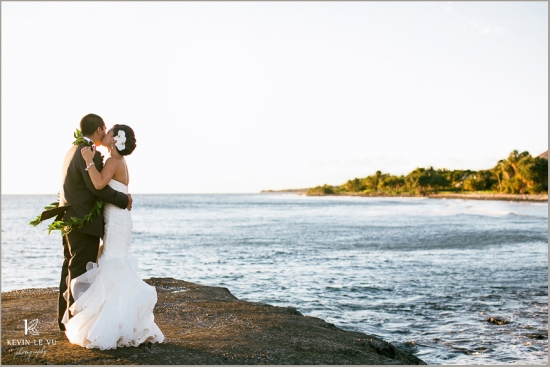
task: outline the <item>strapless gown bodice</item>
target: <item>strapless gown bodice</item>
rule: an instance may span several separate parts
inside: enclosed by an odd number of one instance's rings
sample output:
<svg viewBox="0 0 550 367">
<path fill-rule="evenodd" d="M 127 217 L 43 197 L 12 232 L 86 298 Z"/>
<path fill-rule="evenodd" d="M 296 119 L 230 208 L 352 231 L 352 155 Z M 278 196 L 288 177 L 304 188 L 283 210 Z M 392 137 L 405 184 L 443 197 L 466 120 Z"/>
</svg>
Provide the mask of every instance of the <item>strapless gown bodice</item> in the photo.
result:
<svg viewBox="0 0 550 367">
<path fill-rule="evenodd" d="M 109 186 L 115 190 L 121 192 L 125 194 L 128 194 L 128 186 L 121 182 L 113 179 L 111 179 L 108 184 L 108 186 Z"/>
<path fill-rule="evenodd" d="M 99 265 L 106 258 L 121 256 L 130 256 L 130 244 L 133 225 L 130 211 L 118 207 L 109 203 L 104 203 L 103 213 L 105 226 L 103 240 L 103 252 L 98 261 Z M 108 185 L 115 190 L 127 194 L 128 192 L 128 186 L 118 181 L 111 179 Z"/>
</svg>

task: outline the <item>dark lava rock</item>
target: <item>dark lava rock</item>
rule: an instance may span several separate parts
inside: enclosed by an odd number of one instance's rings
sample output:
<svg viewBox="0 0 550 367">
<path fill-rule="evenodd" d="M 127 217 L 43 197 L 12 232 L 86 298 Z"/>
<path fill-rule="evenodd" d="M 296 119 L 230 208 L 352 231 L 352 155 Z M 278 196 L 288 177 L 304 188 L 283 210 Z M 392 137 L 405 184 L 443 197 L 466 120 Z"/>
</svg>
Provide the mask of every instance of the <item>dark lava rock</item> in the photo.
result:
<svg viewBox="0 0 550 367">
<path fill-rule="evenodd" d="M 531 333 L 525 334 L 525 336 L 531 339 L 543 340 L 548 338 L 548 331 L 546 330 L 536 330 L 539 332 L 535 333 Z"/>
<path fill-rule="evenodd" d="M 201 285 L 171 278 L 153 278 L 144 280 L 157 288 L 158 301 L 154 311 L 155 321 L 166 336 L 162 344 L 143 344 L 138 347 L 128 347 L 111 350 L 86 349 L 68 342 L 63 331 L 59 331 L 56 319 L 58 288 L 28 289 L 2 293 L 2 341 L 1 364 L 143 364 L 154 365 L 175 364 L 179 365 L 256 364 L 310 364 L 341 365 L 426 364 L 421 360 L 376 337 L 362 333 L 343 330 L 319 318 L 303 315 L 293 307 L 281 307 L 260 303 L 240 300 L 233 296 L 227 288 Z M 24 335 L 24 319 L 31 320 L 38 319 L 37 335 Z"/>
<path fill-rule="evenodd" d="M 509 323 L 505 318 L 501 317 L 488 317 L 485 321 L 495 324 L 500 325 L 508 324 Z"/>
</svg>

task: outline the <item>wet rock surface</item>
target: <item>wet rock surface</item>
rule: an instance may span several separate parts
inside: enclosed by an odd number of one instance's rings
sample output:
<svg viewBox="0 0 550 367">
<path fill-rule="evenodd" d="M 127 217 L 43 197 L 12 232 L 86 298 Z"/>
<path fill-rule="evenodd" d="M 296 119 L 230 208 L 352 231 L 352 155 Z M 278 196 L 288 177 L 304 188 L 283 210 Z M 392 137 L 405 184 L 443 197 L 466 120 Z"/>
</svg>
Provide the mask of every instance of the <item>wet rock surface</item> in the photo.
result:
<svg viewBox="0 0 550 367">
<path fill-rule="evenodd" d="M 486 320 L 487 322 L 492 323 L 498 325 L 504 325 L 510 323 L 505 318 L 498 316 L 494 316 L 496 317 L 488 317 Z"/>
<path fill-rule="evenodd" d="M 109 350 L 86 349 L 69 343 L 63 332 L 58 329 L 56 318 L 57 288 L 28 289 L 2 293 L 2 364 L 236 364 L 364 364 L 426 364 L 419 359 L 378 338 L 362 333 L 343 330 L 316 317 L 304 316 L 296 309 L 240 300 L 233 296 L 227 288 L 206 286 L 169 278 L 152 278 L 144 280 L 157 288 L 158 300 L 154 313 L 156 322 L 166 337 L 162 344 L 143 344 L 138 347 L 128 347 Z M 29 324 L 32 320 L 38 319 L 35 336 L 30 331 L 25 335 L 25 318 Z"/>
</svg>

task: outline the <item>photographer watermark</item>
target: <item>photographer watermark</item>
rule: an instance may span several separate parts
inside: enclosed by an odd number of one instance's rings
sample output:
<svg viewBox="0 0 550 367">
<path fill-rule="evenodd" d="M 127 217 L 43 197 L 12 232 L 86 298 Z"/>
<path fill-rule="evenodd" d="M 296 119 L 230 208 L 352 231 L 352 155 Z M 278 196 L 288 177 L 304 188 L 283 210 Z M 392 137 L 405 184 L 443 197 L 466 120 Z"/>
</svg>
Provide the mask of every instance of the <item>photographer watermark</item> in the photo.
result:
<svg viewBox="0 0 550 367">
<path fill-rule="evenodd" d="M 14 354 L 15 356 L 22 357 L 29 359 L 32 357 L 37 358 L 46 356 L 46 347 L 56 345 L 56 339 L 28 338 L 24 338 L 22 339 L 5 339 L 5 345 L 8 346 L 17 347 Z M 39 320 L 37 319 L 31 320 L 26 319 L 22 320 L 23 324 L 24 336 L 39 336 L 38 328 L 37 330 Z M 35 346 L 40 347 L 37 349 L 32 347 Z"/>
</svg>

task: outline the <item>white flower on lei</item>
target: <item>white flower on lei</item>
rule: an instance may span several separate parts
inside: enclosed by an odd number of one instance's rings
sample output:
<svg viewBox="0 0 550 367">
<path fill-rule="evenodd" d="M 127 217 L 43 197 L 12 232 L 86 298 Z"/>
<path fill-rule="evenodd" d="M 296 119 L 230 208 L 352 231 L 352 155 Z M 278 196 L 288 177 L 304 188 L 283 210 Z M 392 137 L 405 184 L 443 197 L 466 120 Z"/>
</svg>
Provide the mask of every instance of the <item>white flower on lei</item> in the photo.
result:
<svg viewBox="0 0 550 367">
<path fill-rule="evenodd" d="M 125 149 L 125 144 L 126 140 L 125 133 L 123 130 L 119 130 L 118 135 L 114 137 L 115 143 L 116 141 L 115 145 L 117 148 L 117 149 L 121 151 Z"/>
</svg>

